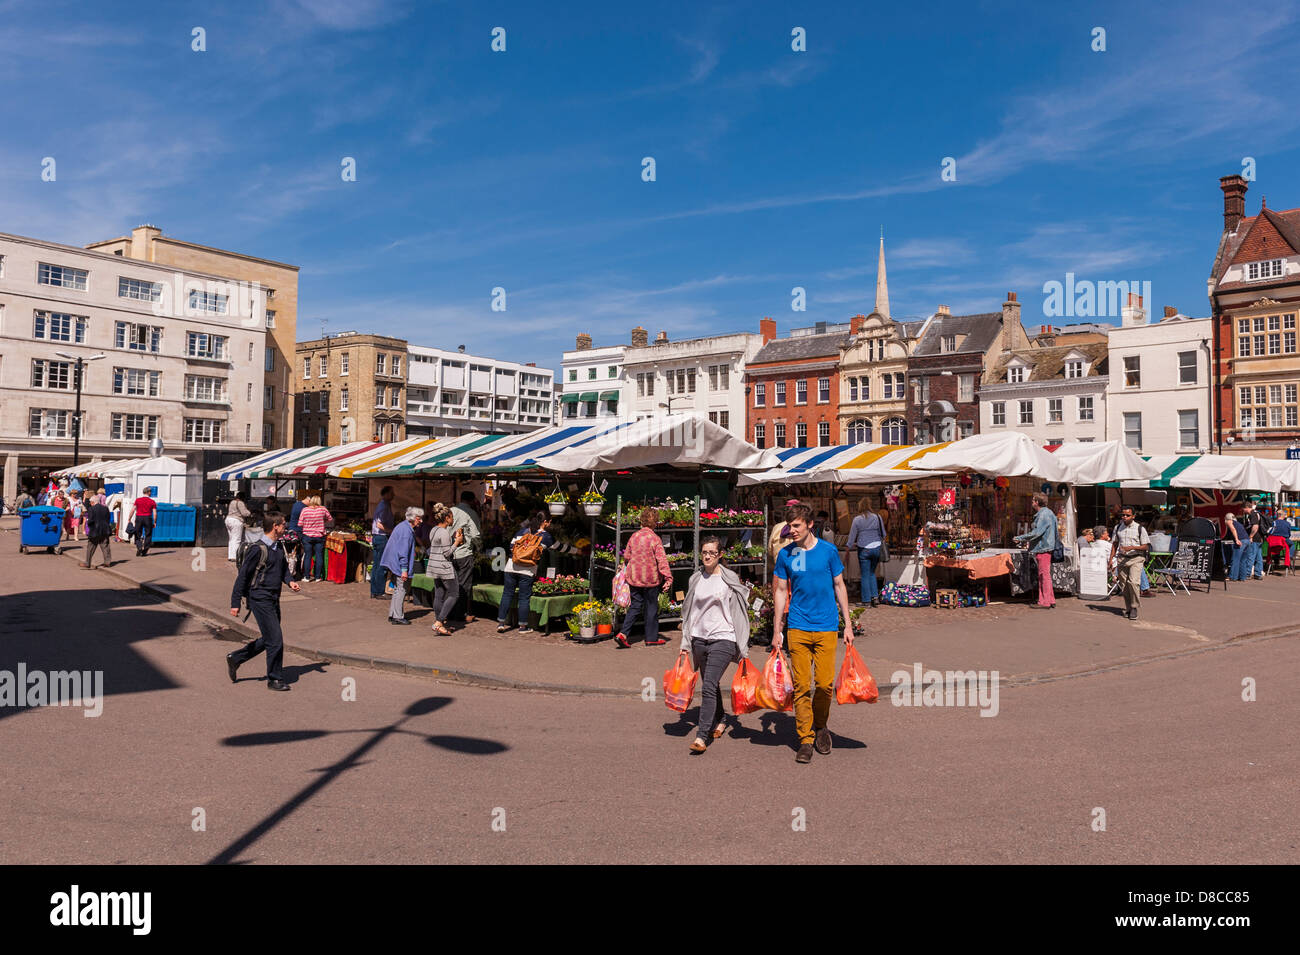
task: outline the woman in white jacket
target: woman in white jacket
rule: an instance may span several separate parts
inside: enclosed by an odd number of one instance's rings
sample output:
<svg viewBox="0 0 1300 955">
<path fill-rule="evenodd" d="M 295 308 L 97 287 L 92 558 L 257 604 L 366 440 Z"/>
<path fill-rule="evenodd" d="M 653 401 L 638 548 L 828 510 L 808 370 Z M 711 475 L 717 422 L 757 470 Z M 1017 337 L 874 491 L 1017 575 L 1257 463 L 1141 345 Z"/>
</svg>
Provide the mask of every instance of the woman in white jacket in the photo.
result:
<svg viewBox="0 0 1300 955">
<path fill-rule="evenodd" d="M 230 502 L 225 522 L 228 532 L 228 561 L 235 562 L 239 546 L 244 540 L 246 522 L 250 516 L 250 512 L 245 502 L 246 496 L 244 492 L 240 490 Z"/>
<path fill-rule="evenodd" d="M 730 663 L 739 661 L 747 656 L 750 631 L 748 608 L 749 589 L 735 573 L 720 564 L 721 540 L 710 535 L 701 541 L 702 570 L 696 572 L 690 580 L 682 611 L 682 651 L 691 653 L 695 668 L 700 672 L 702 698 L 697 736 L 689 748 L 692 753 L 704 753 L 710 740 L 720 738 L 725 731 L 720 681 Z"/>
</svg>

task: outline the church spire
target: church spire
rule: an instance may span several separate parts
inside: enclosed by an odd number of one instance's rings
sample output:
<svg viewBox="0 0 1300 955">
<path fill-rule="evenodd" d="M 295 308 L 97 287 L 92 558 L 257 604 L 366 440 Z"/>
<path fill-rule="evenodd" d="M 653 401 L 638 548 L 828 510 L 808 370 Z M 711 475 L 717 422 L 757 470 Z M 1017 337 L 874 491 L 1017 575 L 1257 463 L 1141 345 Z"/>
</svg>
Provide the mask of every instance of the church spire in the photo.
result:
<svg viewBox="0 0 1300 955">
<path fill-rule="evenodd" d="M 875 304 L 874 311 L 886 318 L 890 318 L 889 304 L 883 238 L 883 226 L 882 226 L 878 258 Z"/>
</svg>

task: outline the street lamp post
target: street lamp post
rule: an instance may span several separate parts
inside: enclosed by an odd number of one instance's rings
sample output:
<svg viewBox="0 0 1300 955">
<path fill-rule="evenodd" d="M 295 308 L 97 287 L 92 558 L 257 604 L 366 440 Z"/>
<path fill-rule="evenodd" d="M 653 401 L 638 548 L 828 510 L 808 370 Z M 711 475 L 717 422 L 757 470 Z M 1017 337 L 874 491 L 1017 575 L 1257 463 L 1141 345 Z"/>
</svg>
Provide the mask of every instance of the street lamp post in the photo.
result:
<svg viewBox="0 0 1300 955">
<path fill-rule="evenodd" d="M 677 396 L 669 396 L 666 398 L 666 402 L 659 402 L 658 406 L 667 410 L 669 414 L 672 414 L 672 402 L 675 400 L 684 400 L 688 396 L 679 395 Z"/>
<path fill-rule="evenodd" d="M 79 456 L 82 380 L 83 367 L 86 362 L 101 359 L 107 357 L 103 353 L 89 357 L 75 356 L 62 352 L 56 352 L 56 356 L 75 361 L 74 379 L 75 395 L 75 406 L 73 424 L 73 436 L 74 442 L 72 466 L 76 467 L 79 463 Z"/>
</svg>

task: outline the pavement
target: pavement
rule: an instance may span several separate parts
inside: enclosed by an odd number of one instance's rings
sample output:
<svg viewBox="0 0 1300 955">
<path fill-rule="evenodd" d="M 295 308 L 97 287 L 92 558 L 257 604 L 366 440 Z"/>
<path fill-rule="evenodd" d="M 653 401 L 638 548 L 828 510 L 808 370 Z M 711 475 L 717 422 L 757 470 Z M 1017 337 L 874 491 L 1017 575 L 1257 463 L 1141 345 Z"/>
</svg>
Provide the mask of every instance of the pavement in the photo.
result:
<svg viewBox="0 0 1300 955">
<path fill-rule="evenodd" d="M 916 662 L 931 670 L 998 670 L 1004 685 L 1044 682 L 1190 654 L 1209 653 L 1236 640 L 1300 631 L 1300 579 L 1278 576 L 1262 581 L 1214 585 L 1185 596 L 1166 593 L 1144 601 L 1138 622 L 1124 617 L 1122 600 L 1093 601 L 1062 597 L 1055 610 L 1038 610 L 1018 598 L 980 608 L 951 609 L 878 607 L 866 610 L 867 632 L 855 644 L 883 689 L 889 689 L 896 671 L 910 671 Z M 387 623 L 387 602 L 370 600 L 366 584 L 307 583 L 299 595 L 285 589 L 282 604 L 287 649 L 306 658 L 492 688 L 640 698 L 647 677 L 658 687 L 678 652 L 680 633 L 669 628 L 666 646 L 619 649 L 611 640 L 589 646 L 567 639 L 567 630 L 548 635 L 496 634 L 494 620 L 484 617 L 444 638 L 432 634 L 430 611 L 408 604 L 409 628 Z M 139 559 L 128 543 L 115 547 L 111 569 L 79 569 L 85 543 L 66 541 L 62 558 L 40 552 L 27 555 L 28 562 L 48 562 L 51 573 L 85 577 L 87 585 L 99 574 L 139 588 L 211 624 L 221 639 L 246 640 L 258 635 L 254 625 L 229 616 L 229 599 L 235 571 L 223 548 L 158 547 Z M 0 548 L 17 550 L 17 518 L 0 518 Z M 761 664 L 766 658 L 761 649 L 752 658 Z"/>
<path fill-rule="evenodd" d="M 1003 687 L 996 719 L 971 706 L 836 705 L 829 716 L 834 752 L 798 766 L 791 714 L 766 711 L 728 719 L 726 734 L 699 757 L 688 753 L 698 708 L 677 715 L 658 701 L 493 690 L 285 656 L 292 693 L 267 692 L 253 663 L 232 684 L 208 623 L 120 579 L 41 555 L 21 556 L 0 537 L 0 672 L 94 671 L 102 674 L 102 711 L 87 719 L 81 706 L 0 705 L 0 862 L 7 864 L 129 864 L 691 863 L 1044 864 L 1294 864 L 1300 860 L 1300 827 L 1295 810 L 1300 663 L 1295 636 L 1241 639 L 1088 676 Z M 1045 909 L 1074 927 L 1125 912 L 1114 894 L 1058 892 Z M 532 649 L 578 661 L 612 660 L 631 673 L 651 652 L 598 645 Z M 1188 888 L 1240 889 L 1241 875 L 1231 873 Z M 48 907 L 33 904 L 13 911 L 16 918 L 48 923 Z M 954 649 L 991 638 L 952 625 Z M 517 651 L 515 644 L 464 638 L 483 653 Z M 1271 603 L 1236 604 L 1257 620 L 1278 616 Z"/>
</svg>

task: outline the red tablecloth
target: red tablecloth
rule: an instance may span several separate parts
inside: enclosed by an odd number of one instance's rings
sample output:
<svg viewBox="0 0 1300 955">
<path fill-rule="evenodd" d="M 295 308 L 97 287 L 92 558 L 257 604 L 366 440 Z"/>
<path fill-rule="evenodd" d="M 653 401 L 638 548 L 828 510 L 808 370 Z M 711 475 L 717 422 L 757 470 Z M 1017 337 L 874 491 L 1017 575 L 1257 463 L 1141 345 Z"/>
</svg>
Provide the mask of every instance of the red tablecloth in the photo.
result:
<svg viewBox="0 0 1300 955">
<path fill-rule="evenodd" d="M 1267 542 L 1270 555 L 1274 548 L 1281 548 L 1284 558 L 1284 566 L 1289 567 L 1292 565 L 1291 552 L 1291 542 L 1285 538 L 1278 536 L 1267 536 Z"/>
<path fill-rule="evenodd" d="M 964 558 L 941 554 L 933 554 L 925 557 L 925 566 L 929 568 L 935 566 L 963 569 L 967 570 L 972 579 L 982 579 L 1014 573 L 1015 566 L 1011 555 L 1006 553 L 984 555 L 980 554 Z"/>
</svg>

